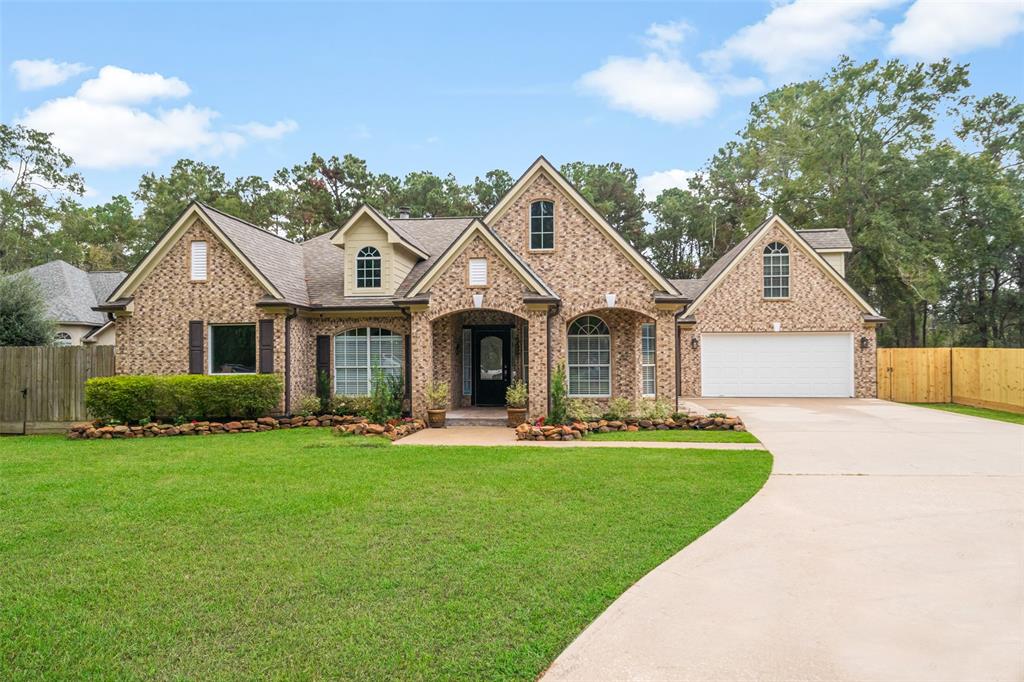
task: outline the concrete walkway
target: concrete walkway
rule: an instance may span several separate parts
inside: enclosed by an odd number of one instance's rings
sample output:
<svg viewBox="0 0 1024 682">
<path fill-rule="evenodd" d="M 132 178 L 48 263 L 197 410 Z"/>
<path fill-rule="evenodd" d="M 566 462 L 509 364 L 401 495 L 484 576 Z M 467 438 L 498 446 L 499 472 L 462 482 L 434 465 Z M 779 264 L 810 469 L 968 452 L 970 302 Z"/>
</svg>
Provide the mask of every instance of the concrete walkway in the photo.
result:
<svg viewBox="0 0 1024 682">
<path fill-rule="evenodd" d="M 395 445 L 482 446 L 528 446 L 551 447 L 602 447 L 708 449 L 733 450 L 762 450 L 764 446 L 757 443 L 727 443 L 628 441 L 515 441 L 513 429 L 504 427 L 461 426 L 456 428 L 434 429 L 425 429 L 394 442 Z"/>
<path fill-rule="evenodd" d="M 876 400 L 758 400 L 700 401 L 710 409 L 738 413 L 775 456 L 774 472 L 763 490 L 728 519 L 650 573 L 615 601 L 553 664 L 544 680 L 906 680 L 1023 680 L 1024 676 L 1024 427 Z"/>
</svg>

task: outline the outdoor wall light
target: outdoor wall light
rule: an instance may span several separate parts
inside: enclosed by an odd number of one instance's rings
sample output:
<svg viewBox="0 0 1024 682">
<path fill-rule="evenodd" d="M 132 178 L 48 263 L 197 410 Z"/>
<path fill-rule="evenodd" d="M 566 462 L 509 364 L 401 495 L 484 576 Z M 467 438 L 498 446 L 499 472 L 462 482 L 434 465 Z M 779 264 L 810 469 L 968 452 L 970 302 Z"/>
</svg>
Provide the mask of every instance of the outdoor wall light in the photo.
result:
<svg viewBox="0 0 1024 682">
<path fill-rule="evenodd" d="M 482 308 L 484 296 L 481 292 L 477 294 L 473 294 L 472 299 L 473 297 L 473 303 L 475 308 Z"/>
<path fill-rule="evenodd" d="M 698 348 L 699 344 L 698 338 L 695 336 L 691 338 L 691 342 L 690 343 L 691 349 L 695 350 Z"/>
<path fill-rule="evenodd" d="M 606 293 L 605 296 L 607 307 L 611 308 L 615 307 L 616 299 L 617 298 L 615 293 Z"/>
<path fill-rule="evenodd" d="M 869 339 L 865 336 L 860 337 L 860 348 L 863 350 L 867 350 L 870 344 Z"/>
<path fill-rule="evenodd" d="M 773 323 L 773 331 L 776 332 L 780 332 L 781 330 L 781 323 L 777 321 Z"/>
</svg>

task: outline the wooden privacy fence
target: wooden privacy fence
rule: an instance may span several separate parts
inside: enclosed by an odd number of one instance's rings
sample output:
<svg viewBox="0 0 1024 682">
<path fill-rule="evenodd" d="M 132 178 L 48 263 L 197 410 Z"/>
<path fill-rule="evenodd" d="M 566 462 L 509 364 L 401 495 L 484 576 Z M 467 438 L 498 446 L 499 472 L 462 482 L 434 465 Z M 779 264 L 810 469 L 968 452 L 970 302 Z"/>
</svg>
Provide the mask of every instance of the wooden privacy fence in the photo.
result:
<svg viewBox="0 0 1024 682">
<path fill-rule="evenodd" d="M 950 402 L 1024 413 L 1024 349 L 962 348 L 879 348 L 877 355 L 878 397 L 899 402 L 941 403 Z"/>
<path fill-rule="evenodd" d="M 74 347 L 0 347 L 0 433 L 44 433 L 64 430 L 70 422 L 85 420 L 87 416 L 84 404 L 84 383 L 89 377 L 114 375 L 114 346 Z"/>
</svg>

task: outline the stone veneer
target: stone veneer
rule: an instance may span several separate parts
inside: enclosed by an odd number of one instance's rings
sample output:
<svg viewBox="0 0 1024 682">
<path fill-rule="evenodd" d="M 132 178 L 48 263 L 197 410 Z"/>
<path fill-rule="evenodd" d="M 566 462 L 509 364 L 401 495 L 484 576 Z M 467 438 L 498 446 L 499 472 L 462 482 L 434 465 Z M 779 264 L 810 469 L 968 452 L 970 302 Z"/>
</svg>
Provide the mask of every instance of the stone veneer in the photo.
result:
<svg viewBox="0 0 1024 682">
<path fill-rule="evenodd" d="M 863 311 L 842 287 L 821 270 L 804 248 L 779 227 L 772 225 L 758 240 L 746 257 L 731 270 L 695 312 L 696 323 L 680 328 L 680 351 L 681 396 L 692 397 L 701 396 L 700 344 L 696 350 L 691 348 L 691 340 L 703 333 L 724 332 L 773 333 L 773 322 L 780 322 L 782 332 L 851 332 L 854 336 L 854 384 L 856 397 L 876 397 L 875 354 L 875 328 L 863 322 Z M 787 245 L 790 253 L 790 298 L 782 300 L 765 300 L 762 295 L 762 253 L 765 245 L 777 240 Z M 862 335 L 870 340 L 867 350 L 860 348 L 859 339 Z"/>
<path fill-rule="evenodd" d="M 227 323 L 256 323 L 262 319 L 274 319 L 274 373 L 284 374 L 283 314 L 267 314 L 254 303 L 267 293 L 256 279 L 201 221 L 197 218 L 132 294 L 133 310 L 131 314 L 118 316 L 115 323 L 116 337 L 115 355 L 117 372 L 121 374 L 183 374 L 189 371 L 188 353 L 189 321 L 202 320 L 208 324 Z M 199 282 L 190 280 L 190 242 L 203 239 L 208 245 L 207 280 Z M 204 373 L 208 366 L 208 328 L 204 325 Z"/>
</svg>

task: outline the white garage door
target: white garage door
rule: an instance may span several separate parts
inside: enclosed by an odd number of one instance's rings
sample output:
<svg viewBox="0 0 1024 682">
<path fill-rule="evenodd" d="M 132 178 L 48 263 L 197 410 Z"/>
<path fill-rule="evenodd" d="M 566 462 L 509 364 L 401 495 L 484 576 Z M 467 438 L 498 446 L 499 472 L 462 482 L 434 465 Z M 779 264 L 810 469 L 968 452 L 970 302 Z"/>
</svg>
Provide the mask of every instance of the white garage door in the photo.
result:
<svg viewBox="0 0 1024 682">
<path fill-rule="evenodd" d="M 853 340 L 851 334 L 777 334 L 703 334 L 701 340 L 702 392 L 704 396 L 751 397 L 853 397 Z"/>
</svg>

